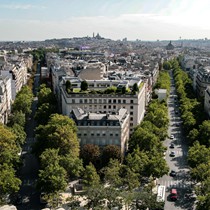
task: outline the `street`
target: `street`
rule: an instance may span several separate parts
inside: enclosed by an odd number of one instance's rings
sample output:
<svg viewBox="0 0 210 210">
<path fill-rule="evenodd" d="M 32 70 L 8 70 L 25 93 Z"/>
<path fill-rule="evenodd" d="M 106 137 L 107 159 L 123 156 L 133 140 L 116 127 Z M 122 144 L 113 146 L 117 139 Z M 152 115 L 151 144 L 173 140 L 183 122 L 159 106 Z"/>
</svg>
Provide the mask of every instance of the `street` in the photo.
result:
<svg viewBox="0 0 210 210">
<path fill-rule="evenodd" d="M 168 108 L 170 124 L 169 125 L 168 134 L 169 138 L 166 139 L 163 144 L 167 147 L 167 152 L 166 150 L 165 158 L 170 169 L 170 173 L 172 169 L 174 174 L 169 175 L 165 175 L 158 180 L 158 184 L 166 186 L 165 210 L 189 209 L 193 209 L 194 202 L 193 198 L 188 196 L 192 193 L 192 183 L 189 176 L 189 169 L 187 163 L 187 157 L 188 147 L 183 136 L 182 123 L 180 116 L 179 107 L 174 81 L 172 74 L 172 71 L 170 71 L 171 81 L 171 88 L 170 95 L 168 101 Z M 177 190 L 178 197 L 177 201 L 171 201 L 170 196 L 170 192 L 172 188 Z"/>
<path fill-rule="evenodd" d="M 22 181 L 22 184 L 20 188 L 19 194 L 21 195 L 22 199 L 21 204 L 17 205 L 17 209 L 20 210 L 33 210 L 31 209 L 37 210 L 41 209 L 40 206 L 39 198 L 39 194 L 36 189 L 36 183 L 38 176 L 38 171 L 39 167 L 37 159 L 35 158 L 33 154 L 31 154 L 31 148 L 35 141 L 36 141 L 35 137 L 35 133 L 34 130 L 36 126 L 36 123 L 34 119 L 37 103 L 37 97 L 35 97 L 32 103 L 32 111 L 31 116 L 27 119 L 25 128 L 27 136 L 25 145 L 23 147 L 22 153 L 23 165 L 19 173 Z M 39 88 L 40 70 L 40 65 L 38 64 L 37 68 L 37 72 L 34 79 L 34 87 L 33 92 L 35 96 L 36 96 L 37 90 L 38 86 Z"/>
</svg>

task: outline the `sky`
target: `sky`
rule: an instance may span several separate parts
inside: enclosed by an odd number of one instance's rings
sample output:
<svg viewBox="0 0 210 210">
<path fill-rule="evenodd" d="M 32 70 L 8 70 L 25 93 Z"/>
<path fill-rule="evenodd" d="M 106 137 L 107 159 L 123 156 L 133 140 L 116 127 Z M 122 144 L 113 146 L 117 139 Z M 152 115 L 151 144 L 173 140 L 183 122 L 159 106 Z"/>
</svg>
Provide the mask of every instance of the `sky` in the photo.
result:
<svg viewBox="0 0 210 210">
<path fill-rule="evenodd" d="M 86 36 L 93 37 L 93 31 L 96 35 L 98 33 L 103 37 L 115 40 L 126 38 L 129 40 L 169 40 L 210 38 L 210 0 L 0 0 L 0 41 L 32 41 L 58 38 L 63 38 L 82 37 Z"/>
</svg>

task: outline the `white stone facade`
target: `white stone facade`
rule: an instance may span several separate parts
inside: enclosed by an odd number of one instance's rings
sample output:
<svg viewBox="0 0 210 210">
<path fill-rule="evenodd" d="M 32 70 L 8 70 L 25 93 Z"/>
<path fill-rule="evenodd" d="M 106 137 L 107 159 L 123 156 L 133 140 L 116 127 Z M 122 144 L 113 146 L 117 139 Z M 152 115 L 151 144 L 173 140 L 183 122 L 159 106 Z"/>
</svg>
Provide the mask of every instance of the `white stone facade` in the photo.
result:
<svg viewBox="0 0 210 210">
<path fill-rule="evenodd" d="M 11 112 L 12 96 L 11 82 L 11 78 L 7 77 L 2 77 L 1 75 L 0 80 L 0 122 L 4 124 L 6 124 L 8 121 L 8 117 Z"/>
</svg>

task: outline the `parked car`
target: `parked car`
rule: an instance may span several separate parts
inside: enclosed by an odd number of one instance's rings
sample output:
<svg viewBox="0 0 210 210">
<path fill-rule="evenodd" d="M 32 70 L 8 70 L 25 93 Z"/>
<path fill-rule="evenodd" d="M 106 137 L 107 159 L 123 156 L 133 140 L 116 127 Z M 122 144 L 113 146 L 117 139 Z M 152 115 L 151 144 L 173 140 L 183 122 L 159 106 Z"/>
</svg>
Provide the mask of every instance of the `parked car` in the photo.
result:
<svg viewBox="0 0 210 210">
<path fill-rule="evenodd" d="M 174 139 L 174 135 L 172 135 L 171 134 L 170 139 Z"/>
<path fill-rule="evenodd" d="M 169 147 L 170 148 L 175 148 L 175 146 L 172 142 Z"/>
<path fill-rule="evenodd" d="M 173 151 L 171 151 L 170 155 L 171 157 L 175 157 L 175 152 Z"/>
<path fill-rule="evenodd" d="M 176 172 L 173 170 L 172 169 L 169 175 L 173 177 L 175 177 L 176 176 Z"/>
<path fill-rule="evenodd" d="M 171 189 L 170 195 L 170 199 L 173 201 L 176 201 L 178 199 L 177 190 L 175 189 Z"/>
</svg>

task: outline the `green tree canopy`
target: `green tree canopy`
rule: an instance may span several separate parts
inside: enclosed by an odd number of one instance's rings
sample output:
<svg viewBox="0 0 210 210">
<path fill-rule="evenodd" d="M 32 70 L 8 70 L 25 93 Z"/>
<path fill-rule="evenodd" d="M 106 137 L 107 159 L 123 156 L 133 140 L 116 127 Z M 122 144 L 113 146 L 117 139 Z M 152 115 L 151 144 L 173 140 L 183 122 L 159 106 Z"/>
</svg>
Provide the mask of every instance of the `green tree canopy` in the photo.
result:
<svg viewBox="0 0 210 210">
<path fill-rule="evenodd" d="M 20 92 L 19 91 L 14 102 L 12 106 L 12 111 L 15 112 L 19 112 L 17 111 L 24 113 L 25 115 L 29 115 L 31 112 L 31 106 L 33 98 L 33 95 L 31 90 L 28 86 L 24 86 L 24 88 L 23 86 Z"/>
<path fill-rule="evenodd" d="M 15 172 L 13 168 L 9 165 L 5 163 L 1 164 L 0 165 L 0 204 L 4 202 L 4 200 L 5 196 L 14 192 L 16 192 L 18 191 L 21 184 L 21 180 L 19 179 L 15 176 Z"/>
<path fill-rule="evenodd" d="M 38 185 L 40 189 L 48 194 L 52 193 L 55 194 L 56 194 L 61 191 L 64 191 L 67 186 L 67 175 L 65 169 L 57 164 L 50 164 L 42 170 L 39 171 L 39 181 Z"/>
<path fill-rule="evenodd" d="M 83 80 L 81 83 L 81 91 L 86 91 L 88 88 L 88 84 L 86 80 Z"/>
<path fill-rule="evenodd" d="M 39 126 L 36 131 L 37 133 L 37 139 L 38 141 L 35 148 L 35 152 L 39 154 L 41 154 L 40 152 L 44 151 L 45 148 L 53 148 L 58 149 L 59 147 L 59 153 L 60 155 L 71 154 L 73 158 L 74 157 L 79 157 L 79 142 L 77 138 L 77 132 L 76 134 L 77 129 L 75 124 L 74 121 L 67 116 L 65 116 L 57 114 L 52 114 L 48 122 L 48 124 Z"/>
<path fill-rule="evenodd" d="M 86 166 L 83 177 L 83 181 L 86 186 L 98 186 L 100 182 L 100 178 L 93 164 L 92 163 L 88 163 L 90 164 Z"/>
<path fill-rule="evenodd" d="M 105 181 L 112 185 L 112 186 L 117 187 L 121 186 L 122 184 L 122 179 L 120 175 L 122 166 L 121 166 L 120 162 L 116 159 L 110 159 L 110 161 L 107 167 L 104 168 Z"/>
</svg>

